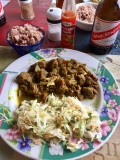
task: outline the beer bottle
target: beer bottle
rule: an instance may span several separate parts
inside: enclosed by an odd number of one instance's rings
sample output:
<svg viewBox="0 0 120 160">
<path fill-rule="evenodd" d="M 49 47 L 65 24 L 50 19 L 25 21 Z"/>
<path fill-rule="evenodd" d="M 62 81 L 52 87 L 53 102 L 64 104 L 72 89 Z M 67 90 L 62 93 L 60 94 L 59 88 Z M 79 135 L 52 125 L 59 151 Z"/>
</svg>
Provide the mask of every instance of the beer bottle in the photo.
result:
<svg viewBox="0 0 120 160">
<path fill-rule="evenodd" d="M 101 1 L 98 6 L 96 12 L 93 28 L 90 45 L 92 51 L 95 53 L 100 55 L 109 53 L 116 39 L 118 32 L 118 31 L 120 27 L 120 0 L 101 0 Z"/>
<path fill-rule="evenodd" d="M 0 26 L 4 25 L 6 22 L 6 18 L 4 14 L 4 11 L 2 5 L 1 0 L 0 1 Z"/>
</svg>

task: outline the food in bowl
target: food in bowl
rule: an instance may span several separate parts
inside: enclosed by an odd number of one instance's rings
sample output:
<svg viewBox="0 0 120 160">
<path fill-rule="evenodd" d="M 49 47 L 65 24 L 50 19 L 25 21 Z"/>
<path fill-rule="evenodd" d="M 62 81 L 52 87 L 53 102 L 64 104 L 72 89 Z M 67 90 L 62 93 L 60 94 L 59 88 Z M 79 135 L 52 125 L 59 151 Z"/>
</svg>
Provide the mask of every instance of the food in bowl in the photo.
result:
<svg viewBox="0 0 120 160">
<path fill-rule="evenodd" d="M 84 5 L 80 5 L 77 10 L 77 19 L 85 22 L 93 23 L 96 9 L 90 4 L 85 5 L 87 4 L 82 4 Z"/>
<path fill-rule="evenodd" d="M 45 33 L 43 29 L 37 26 L 34 26 L 30 24 L 25 24 L 22 26 L 23 25 L 18 26 L 14 26 L 12 29 L 7 32 L 6 39 L 9 45 L 21 56 L 22 56 L 28 53 L 33 52 L 40 49 L 42 46 L 42 44 L 44 40 Z"/>
<path fill-rule="evenodd" d="M 63 95 L 68 96 L 74 96 L 78 98 L 79 100 L 88 99 L 93 99 L 97 94 L 99 90 L 99 86 L 98 79 L 91 71 L 87 69 L 86 64 L 84 64 L 80 63 L 75 60 L 71 59 L 72 60 L 67 60 L 60 58 L 56 58 L 58 59 L 53 59 L 49 61 L 41 60 L 38 62 L 30 66 L 28 72 L 21 72 L 16 78 L 16 82 L 18 83 L 19 87 L 19 95 L 24 98 L 19 98 L 21 99 L 25 99 L 24 95 L 35 99 L 36 98 L 40 101 L 46 102 L 45 101 L 48 95 L 52 93 L 60 97 Z"/>
<path fill-rule="evenodd" d="M 94 18 L 95 14 L 98 4 L 99 3 L 89 2 L 82 2 L 84 3 L 80 3 L 76 5 L 77 15 L 76 22 L 76 26 L 81 29 L 87 31 L 92 31 Z"/>
<path fill-rule="evenodd" d="M 18 25 L 13 27 L 11 30 L 11 32 L 9 32 L 8 36 L 8 40 L 10 40 L 13 44 L 17 45 L 22 46 L 32 45 L 39 41 L 43 38 L 43 34 L 40 29 L 41 28 L 35 27 L 37 26 L 33 26 L 30 24 L 25 24 L 22 26 L 18 26 Z"/>
</svg>

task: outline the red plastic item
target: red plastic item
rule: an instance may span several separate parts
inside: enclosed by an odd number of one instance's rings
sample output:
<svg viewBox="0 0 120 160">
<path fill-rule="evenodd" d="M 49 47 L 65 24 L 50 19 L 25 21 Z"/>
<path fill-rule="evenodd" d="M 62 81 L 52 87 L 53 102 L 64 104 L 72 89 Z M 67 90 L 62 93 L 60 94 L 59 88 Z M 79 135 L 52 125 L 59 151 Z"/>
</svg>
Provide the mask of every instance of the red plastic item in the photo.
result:
<svg viewBox="0 0 120 160">
<path fill-rule="evenodd" d="M 47 10 L 50 6 L 51 1 L 49 0 L 48 1 L 44 0 L 33 0 L 33 5 L 35 16 L 35 18 L 33 20 L 27 21 L 21 19 L 21 13 L 19 5 L 17 0 L 11 0 L 11 2 L 4 7 L 5 14 L 6 18 L 6 24 L 0 27 L 0 46 L 8 46 L 8 44 L 6 40 L 6 34 L 13 26 L 18 25 L 22 25 L 26 23 L 32 24 L 41 27 L 45 30 L 45 35 L 46 33 L 45 39 L 43 43 L 42 48 L 49 48 L 60 47 L 60 43 L 58 42 L 51 42 L 50 39 L 49 41 L 47 36 L 48 32 L 48 27 L 47 23 L 46 12 Z"/>
</svg>

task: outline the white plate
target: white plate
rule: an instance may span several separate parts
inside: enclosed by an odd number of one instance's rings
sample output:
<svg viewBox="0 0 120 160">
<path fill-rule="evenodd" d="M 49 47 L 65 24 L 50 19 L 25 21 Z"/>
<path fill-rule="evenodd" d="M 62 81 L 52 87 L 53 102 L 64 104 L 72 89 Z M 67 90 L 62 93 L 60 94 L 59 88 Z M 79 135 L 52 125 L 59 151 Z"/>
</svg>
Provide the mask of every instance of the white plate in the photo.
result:
<svg viewBox="0 0 120 160">
<path fill-rule="evenodd" d="M 120 103 L 120 92 L 117 84 L 114 78 L 110 72 L 98 61 L 94 58 L 84 53 L 73 50 L 67 49 L 61 49 L 45 49 L 34 52 L 26 55 L 18 59 L 6 68 L 4 72 L 0 76 L 0 134 L 4 141 L 9 145 L 15 150 L 25 156 L 29 157 L 33 159 L 50 159 L 54 160 L 67 159 L 74 159 L 83 157 L 88 155 L 96 150 L 104 144 L 108 140 L 115 130 L 119 121 L 120 115 L 119 117 Z M 15 130 L 12 129 L 4 120 L 4 114 L 9 118 L 8 113 L 15 110 L 18 105 L 17 100 L 17 85 L 15 81 L 16 76 L 21 72 L 28 70 L 29 66 L 38 61 L 42 58 L 49 60 L 53 58 L 58 58 L 56 57 L 61 57 L 65 59 L 74 59 L 82 63 L 86 63 L 88 68 L 92 70 L 98 77 L 100 81 L 100 91 L 98 95 L 93 100 L 83 101 L 83 103 L 86 103 L 92 107 L 95 107 L 98 112 L 99 112 L 102 123 L 101 127 L 102 139 L 101 141 L 85 142 L 82 144 L 80 149 L 73 153 L 67 150 L 65 150 L 61 144 L 57 145 L 52 148 L 52 155 L 50 151 L 51 149 L 47 144 L 42 146 L 34 145 L 28 137 L 19 137 L 22 135 L 18 135 Z"/>
</svg>

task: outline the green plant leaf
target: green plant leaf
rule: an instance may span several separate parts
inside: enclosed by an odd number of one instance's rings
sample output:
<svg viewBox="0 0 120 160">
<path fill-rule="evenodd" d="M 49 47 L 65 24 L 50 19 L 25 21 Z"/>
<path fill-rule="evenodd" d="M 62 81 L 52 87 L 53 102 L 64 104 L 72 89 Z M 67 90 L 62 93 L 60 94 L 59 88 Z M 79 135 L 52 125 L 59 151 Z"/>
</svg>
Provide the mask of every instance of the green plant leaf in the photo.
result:
<svg viewBox="0 0 120 160">
<path fill-rule="evenodd" d="M 111 125 L 113 121 L 111 120 L 109 120 L 107 121 L 108 125 Z"/>
<path fill-rule="evenodd" d="M 15 140 L 11 141 L 10 139 L 9 141 L 10 143 L 16 145 L 18 142 Z"/>
</svg>

